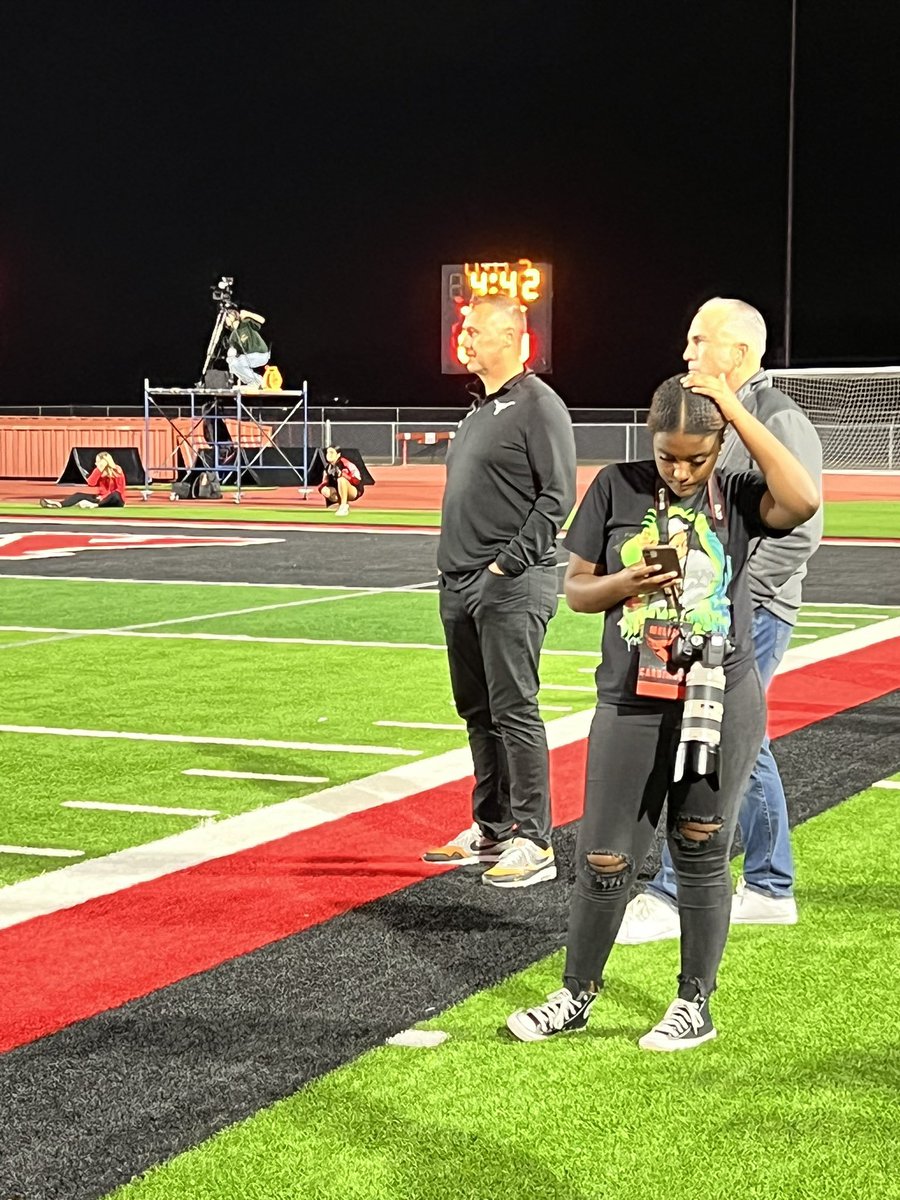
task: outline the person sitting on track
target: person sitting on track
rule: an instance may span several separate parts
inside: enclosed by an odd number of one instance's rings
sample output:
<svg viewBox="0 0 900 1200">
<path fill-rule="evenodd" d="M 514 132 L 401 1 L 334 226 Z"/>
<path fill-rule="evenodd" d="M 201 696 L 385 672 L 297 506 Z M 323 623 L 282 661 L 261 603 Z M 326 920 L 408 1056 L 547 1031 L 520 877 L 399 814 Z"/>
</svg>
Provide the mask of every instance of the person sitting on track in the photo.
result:
<svg viewBox="0 0 900 1200">
<path fill-rule="evenodd" d="M 75 506 L 86 509 L 102 507 L 123 507 L 125 503 L 125 478 L 124 471 L 115 461 L 110 453 L 104 451 L 97 454 L 94 469 L 86 480 L 87 485 L 99 489 L 96 495 L 80 492 L 73 493 L 62 500 L 42 498 L 40 502 L 43 508 L 63 508 Z"/>
<path fill-rule="evenodd" d="M 325 449 L 326 465 L 323 479 L 318 489 L 324 498 L 326 507 L 338 505 L 335 515 L 346 516 L 349 512 L 349 504 L 361 498 L 364 493 L 364 487 L 360 471 L 356 464 L 341 455 L 340 447 L 330 446 Z"/>
</svg>

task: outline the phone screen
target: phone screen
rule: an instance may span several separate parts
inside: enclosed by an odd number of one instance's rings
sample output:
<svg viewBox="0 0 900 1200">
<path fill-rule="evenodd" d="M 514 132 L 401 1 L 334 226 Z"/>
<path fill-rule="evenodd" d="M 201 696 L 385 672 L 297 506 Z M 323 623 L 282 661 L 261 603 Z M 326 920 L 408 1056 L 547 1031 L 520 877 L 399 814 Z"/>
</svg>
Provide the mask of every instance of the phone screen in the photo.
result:
<svg viewBox="0 0 900 1200">
<path fill-rule="evenodd" d="M 652 547 L 645 547 L 642 552 L 644 560 L 647 565 L 658 565 L 662 568 L 659 574 L 666 574 L 674 572 L 681 577 L 681 567 L 677 549 L 673 546 L 664 544 Z"/>
</svg>

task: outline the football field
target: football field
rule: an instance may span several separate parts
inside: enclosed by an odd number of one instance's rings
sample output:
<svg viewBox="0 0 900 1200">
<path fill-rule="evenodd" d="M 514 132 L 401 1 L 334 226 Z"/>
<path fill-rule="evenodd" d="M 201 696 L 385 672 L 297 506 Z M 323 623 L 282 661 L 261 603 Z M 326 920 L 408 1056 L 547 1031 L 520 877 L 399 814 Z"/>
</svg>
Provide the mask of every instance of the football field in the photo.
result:
<svg viewBox="0 0 900 1200">
<path fill-rule="evenodd" d="M 691 1056 L 642 1055 L 634 1044 L 671 1000 L 677 943 L 616 948 L 588 1033 L 544 1045 L 516 1045 L 501 1031 L 508 1012 L 556 988 L 601 622 L 561 607 L 544 644 L 540 700 L 551 746 L 559 883 L 509 895 L 481 886 L 478 869 L 448 870 L 421 863 L 420 850 L 467 824 L 470 762 L 465 733 L 452 705 L 434 583 L 433 536 L 405 531 L 213 530 L 201 537 L 182 527 L 87 546 L 76 522 L 69 543 L 47 524 L 35 523 L 25 552 L 0 564 L 0 657 L 5 685 L 0 740 L 5 799 L 0 851 L 0 946 L 6 983 L 0 1018 L 0 1197 L 254 1198 L 629 1197 L 898 1196 L 892 1148 L 900 1137 L 893 967 L 898 939 L 896 806 L 900 795 L 900 581 L 896 547 L 825 547 L 813 561 L 804 608 L 770 698 L 770 723 L 796 826 L 799 926 L 737 928 L 728 945 L 715 1009 L 721 1037 Z M 389 1036 L 409 1028 L 441 1030 L 450 1037 L 429 1050 L 384 1045 Z M 19 527 L 1 526 L 0 544 L 22 540 Z"/>
</svg>

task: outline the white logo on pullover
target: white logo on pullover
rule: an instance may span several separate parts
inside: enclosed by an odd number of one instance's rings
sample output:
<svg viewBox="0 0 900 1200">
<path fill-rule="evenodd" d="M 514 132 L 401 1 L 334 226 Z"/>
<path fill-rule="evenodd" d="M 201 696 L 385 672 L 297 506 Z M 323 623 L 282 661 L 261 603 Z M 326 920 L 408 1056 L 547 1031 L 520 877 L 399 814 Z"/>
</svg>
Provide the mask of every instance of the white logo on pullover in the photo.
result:
<svg viewBox="0 0 900 1200">
<path fill-rule="evenodd" d="M 515 404 L 515 400 L 508 401 L 504 402 L 497 399 L 493 401 L 495 407 L 494 410 L 494 415 L 498 415 L 505 409 Z"/>
</svg>

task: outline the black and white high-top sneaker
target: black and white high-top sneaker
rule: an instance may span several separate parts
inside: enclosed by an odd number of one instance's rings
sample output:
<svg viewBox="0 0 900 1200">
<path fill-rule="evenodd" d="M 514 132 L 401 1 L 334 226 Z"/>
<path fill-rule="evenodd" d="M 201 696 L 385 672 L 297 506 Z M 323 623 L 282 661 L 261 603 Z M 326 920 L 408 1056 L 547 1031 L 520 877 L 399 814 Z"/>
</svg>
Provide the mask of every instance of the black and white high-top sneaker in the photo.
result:
<svg viewBox="0 0 900 1200">
<path fill-rule="evenodd" d="M 591 1008 L 596 998 L 597 992 L 580 991 L 575 997 L 567 986 L 549 995 L 545 1004 L 514 1012 L 507 1020 L 507 1026 L 511 1033 L 521 1041 L 535 1041 L 544 1040 L 557 1034 L 583 1031 L 586 1027 Z"/>
<path fill-rule="evenodd" d="M 694 1001 L 678 998 L 670 1004 L 662 1020 L 639 1040 L 638 1044 L 641 1049 L 659 1051 L 676 1051 L 690 1049 L 716 1037 L 717 1032 L 709 1012 L 709 999 L 698 995 Z"/>
</svg>

